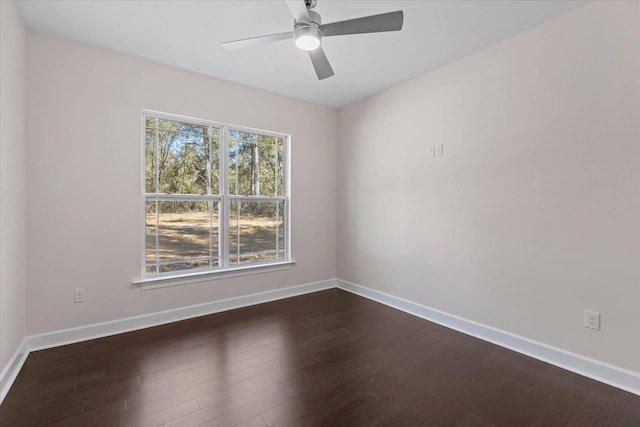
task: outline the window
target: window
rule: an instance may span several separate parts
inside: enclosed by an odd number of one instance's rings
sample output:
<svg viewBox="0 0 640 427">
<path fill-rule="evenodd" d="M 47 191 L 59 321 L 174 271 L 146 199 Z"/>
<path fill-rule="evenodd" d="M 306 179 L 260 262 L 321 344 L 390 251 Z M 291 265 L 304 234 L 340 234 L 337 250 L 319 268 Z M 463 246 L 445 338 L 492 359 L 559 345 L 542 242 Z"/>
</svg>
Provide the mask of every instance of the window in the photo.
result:
<svg viewBox="0 0 640 427">
<path fill-rule="evenodd" d="M 264 266 L 289 261 L 288 135 L 151 112 L 143 112 L 144 158 L 144 197 L 143 278 L 160 277 L 231 270 L 253 266 Z"/>
</svg>

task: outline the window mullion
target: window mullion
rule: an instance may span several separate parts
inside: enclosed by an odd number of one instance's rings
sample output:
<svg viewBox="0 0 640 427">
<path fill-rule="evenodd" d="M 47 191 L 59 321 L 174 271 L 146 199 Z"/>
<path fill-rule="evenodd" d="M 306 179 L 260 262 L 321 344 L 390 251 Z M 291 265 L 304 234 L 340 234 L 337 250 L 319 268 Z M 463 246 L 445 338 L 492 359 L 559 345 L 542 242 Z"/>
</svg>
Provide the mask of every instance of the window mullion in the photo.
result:
<svg viewBox="0 0 640 427">
<path fill-rule="evenodd" d="M 203 126 L 203 135 L 205 135 L 205 141 L 207 148 L 207 160 L 206 164 L 207 180 L 207 195 L 212 196 L 212 175 L 211 170 L 212 150 L 213 136 L 210 131 L 210 127 L 206 126 Z M 214 201 L 210 199 L 208 202 L 209 214 L 209 268 L 213 268 L 213 207 Z"/>
<path fill-rule="evenodd" d="M 290 135 L 284 138 L 283 157 L 283 183 L 284 209 L 283 213 L 284 217 L 284 237 L 283 242 L 286 260 L 291 258 L 291 243 L 290 228 L 291 230 L 290 221 L 291 215 L 290 175 L 291 171 L 290 162 L 291 151 L 290 142 Z"/>
<path fill-rule="evenodd" d="M 279 172 L 278 164 L 279 160 L 278 154 L 278 150 L 277 145 L 274 151 L 275 151 L 275 162 L 274 169 L 275 173 L 274 180 L 274 192 L 275 196 L 279 196 L 278 190 L 278 186 L 279 182 L 278 178 Z"/>
<path fill-rule="evenodd" d="M 240 264 L 240 210 L 241 204 L 238 198 L 235 203 L 236 210 L 235 215 L 236 213 L 236 265 Z M 240 152 L 240 141 L 238 140 L 236 145 L 235 178 L 235 190 L 234 195 L 237 197 L 239 194 L 239 184 L 240 178 L 239 174 Z"/>
<path fill-rule="evenodd" d="M 221 258 L 223 267 L 229 267 L 229 214 L 230 206 L 228 194 L 228 159 L 229 155 L 228 142 L 228 127 L 222 126 L 220 130 L 220 134 L 219 153 L 218 157 L 219 163 L 219 192 L 222 197 L 221 203 L 219 207 L 219 257 Z"/>
<path fill-rule="evenodd" d="M 240 218 L 241 202 L 237 200 L 236 205 L 236 264 L 240 264 Z M 236 176 L 236 180 L 237 182 L 237 178 Z"/>
<path fill-rule="evenodd" d="M 155 191 L 157 195 L 159 192 L 159 171 L 160 151 L 160 147 L 159 130 L 156 130 L 155 135 L 155 158 L 156 156 L 155 169 L 154 179 L 155 185 Z M 159 261 L 159 203 L 156 199 L 155 206 L 155 247 L 156 251 L 155 257 L 156 263 L 156 273 L 159 273 L 160 268 Z M 157 129 L 159 126 L 159 121 L 158 117 L 155 117 L 155 124 Z"/>
</svg>

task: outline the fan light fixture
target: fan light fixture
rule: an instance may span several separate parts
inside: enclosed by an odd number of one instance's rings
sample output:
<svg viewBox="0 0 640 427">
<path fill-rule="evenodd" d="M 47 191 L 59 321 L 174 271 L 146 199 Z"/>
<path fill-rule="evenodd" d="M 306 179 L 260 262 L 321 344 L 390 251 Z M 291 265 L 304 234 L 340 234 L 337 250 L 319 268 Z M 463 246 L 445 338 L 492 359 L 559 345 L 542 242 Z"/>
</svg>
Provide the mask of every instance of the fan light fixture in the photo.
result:
<svg viewBox="0 0 640 427">
<path fill-rule="evenodd" d="M 295 38 L 295 43 L 298 48 L 305 51 L 311 51 L 316 49 L 321 46 L 321 33 L 318 27 L 313 25 L 299 24 L 294 28 Z"/>
<path fill-rule="evenodd" d="M 285 0 L 294 20 L 294 26 L 292 31 L 249 38 L 221 43 L 222 47 L 228 50 L 233 50 L 285 40 L 294 39 L 296 47 L 307 52 L 319 81 L 333 76 L 334 72 L 324 52 L 321 43 L 323 37 L 339 36 L 356 34 L 386 32 L 402 30 L 403 24 L 403 10 L 391 12 L 323 24 L 320 15 L 312 9 L 316 6 L 317 0 Z"/>
<path fill-rule="evenodd" d="M 298 48 L 305 51 L 309 51 L 317 49 L 321 44 L 319 39 L 310 35 L 305 35 L 297 38 L 295 42 Z"/>
</svg>

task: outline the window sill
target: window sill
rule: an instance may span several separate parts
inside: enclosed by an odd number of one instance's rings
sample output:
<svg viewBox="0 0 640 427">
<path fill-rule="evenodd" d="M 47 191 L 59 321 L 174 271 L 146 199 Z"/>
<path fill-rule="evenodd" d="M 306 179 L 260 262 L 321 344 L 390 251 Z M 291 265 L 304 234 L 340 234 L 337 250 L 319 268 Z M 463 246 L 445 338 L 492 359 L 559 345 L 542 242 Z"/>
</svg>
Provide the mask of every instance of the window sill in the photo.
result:
<svg viewBox="0 0 640 427">
<path fill-rule="evenodd" d="M 143 277 L 132 281 L 132 285 L 139 285 L 142 290 L 147 290 L 198 282 L 215 280 L 233 277 L 264 273 L 284 270 L 289 269 L 295 264 L 295 260 L 291 260 L 268 263 L 269 264 L 257 264 L 223 269 L 212 271 L 207 271 L 150 277 Z"/>
</svg>

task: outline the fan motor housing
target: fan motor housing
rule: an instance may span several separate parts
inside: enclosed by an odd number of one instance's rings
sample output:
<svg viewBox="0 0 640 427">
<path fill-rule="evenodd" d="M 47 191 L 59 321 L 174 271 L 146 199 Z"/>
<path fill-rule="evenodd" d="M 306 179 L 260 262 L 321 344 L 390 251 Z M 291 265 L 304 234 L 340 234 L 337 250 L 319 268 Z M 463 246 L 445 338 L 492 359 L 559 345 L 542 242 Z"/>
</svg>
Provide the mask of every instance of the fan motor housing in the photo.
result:
<svg viewBox="0 0 640 427">
<path fill-rule="evenodd" d="M 307 35 L 309 35 L 319 39 L 321 38 L 321 32 L 319 28 L 321 24 L 321 17 L 316 11 L 309 10 L 310 22 L 299 22 L 295 23 L 294 28 L 295 39 L 296 38 Z"/>
<path fill-rule="evenodd" d="M 311 23 L 316 23 L 314 24 L 320 25 L 321 23 L 321 18 L 320 14 L 314 11 L 310 10 L 308 10 L 308 12 L 310 17 Z"/>
</svg>

